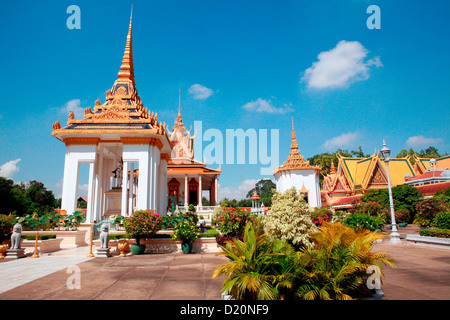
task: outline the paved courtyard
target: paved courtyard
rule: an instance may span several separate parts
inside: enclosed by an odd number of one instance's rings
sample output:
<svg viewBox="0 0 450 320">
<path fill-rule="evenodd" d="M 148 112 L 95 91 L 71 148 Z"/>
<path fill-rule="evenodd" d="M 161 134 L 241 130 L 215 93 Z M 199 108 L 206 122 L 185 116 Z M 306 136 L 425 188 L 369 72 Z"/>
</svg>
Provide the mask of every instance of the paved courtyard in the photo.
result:
<svg viewBox="0 0 450 320">
<path fill-rule="evenodd" d="M 34 259 L 29 257 L 13 261 L 4 259 L 0 263 L 0 300 L 15 299 L 51 300 L 55 299 L 100 300 L 130 299 L 139 300 L 222 300 L 221 292 L 222 278 L 210 279 L 215 267 L 225 262 L 227 258 L 210 253 L 184 255 L 180 253 L 164 254 L 148 254 L 136 256 L 101 258 L 87 258 L 88 246 L 69 250 L 63 250 L 50 254 L 43 254 L 40 258 Z M 374 244 L 374 251 L 388 252 L 395 260 L 397 268 L 393 269 L 385 267 L 386 278 L 381 286 L 386 300 L 450 300 L 450 249 L 435 248 L 405 243 L 393 246 L 386 237 L 382 243 Z M 72 265 L 78 265 L 80 278 L 80 288 L 69 289 L 67 284 L 74 276 Z M 400 232 L 403 239 L 406 231 L 414 233 L 414 229 L 404 229 Z"/>
</svg>

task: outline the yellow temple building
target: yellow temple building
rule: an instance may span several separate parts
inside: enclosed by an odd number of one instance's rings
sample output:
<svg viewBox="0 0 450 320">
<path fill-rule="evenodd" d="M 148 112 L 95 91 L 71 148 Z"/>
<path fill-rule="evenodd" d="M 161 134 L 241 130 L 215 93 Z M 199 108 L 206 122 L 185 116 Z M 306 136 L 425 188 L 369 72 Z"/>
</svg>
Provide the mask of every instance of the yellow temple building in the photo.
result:
<svg viewBox="0 0 450 320">
<path fill-rule="evenodd" d="M 386 164 L 376 151 L 372 156 L 365 158 L 344 157 L 338 154 L 338 166 L 337 171 L 332 161 L 330 173 L 324 177 L 323 188 L 321 192 L 322 206 L 330 206 L 336 209 L 342 209 L 350 207 L 354 202 L 358 202 L 360 197 L 370 189 L 383 189 L 388 187 L 386 171 Z M 404 158 L 391 158 L 389 162 L 389 168 L 391 184 L 394 187 L 405 182 L 405 176 L 415 176 L 415 171 L 409 160 L 409 156 Z"/>
</svg>

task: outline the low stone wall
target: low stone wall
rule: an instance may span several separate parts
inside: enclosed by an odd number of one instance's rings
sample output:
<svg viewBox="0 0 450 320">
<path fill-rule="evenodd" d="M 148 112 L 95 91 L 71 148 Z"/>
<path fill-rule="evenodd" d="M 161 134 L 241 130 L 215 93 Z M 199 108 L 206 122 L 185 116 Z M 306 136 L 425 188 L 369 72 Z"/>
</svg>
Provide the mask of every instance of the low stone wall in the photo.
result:
<svg viewBox="0 0 450 320">
<path fill-rule="evenodd" d="M 406 236 L 406 241 L 409 243 L 420 245 L 430 246 L 448 249 L 450 249 L 450 238 L 445 238 L 433 237 L 408 234 Z"/>
<path fill-rule="evenodd" d="M 57 251 L 61 249 L 61 242 L 64 240 L 61 238 L 55 238 L 57 239 L 39 240 L 38 241 L 37 247 L 38 249 L 38 253 L 45 253 Z M 25 249 L 25 254 L 32 253 L 30 254 L 34 253 L 36 242 L 35 240 L 22 240 L 21 245 L 21 247 Z"/>
<path fill-rule="evenodd" d="M 162 253 L 171 253 L 182 252 L 181 247 L 181 241 L 174 241 L 168 238 L 162 238 L 157 239 L 141 239 L 140 243 L 146 245 L 146 249 L 145 253 L 161 254 Z M 194 243 L 192 253 L 208 253 L 210 252 L 215 253 L 222 251 L 217 245 L 216 238 L 198 238 Z M 126 240 L 130 244 L 134 244 L 137 242 L 133 239 L 123 239 L 119 240 L 110 240 L 109 245 L 112 254 L 119 254 L 117 247 L 118 242 Z M 96 247 L 100 247 L 100 240 L 94 240 L 93 243 Z"/>
<path fill-rule="evenodd" d="M 88 230 L 68 231 L 57 231 L 51 230 L 53 231 L 39 231 L 39 235 L 50 234 L 55 234 L 58 239 L 62 239 L 60 246 L 62 250 L 63 249 L 73 248 L 82 246 L 90 244 L 86 242 L 86 234 Z M 22 234 L 30 234 L 35 235 L 37 231 L 23 231 Z"/>
</svg>

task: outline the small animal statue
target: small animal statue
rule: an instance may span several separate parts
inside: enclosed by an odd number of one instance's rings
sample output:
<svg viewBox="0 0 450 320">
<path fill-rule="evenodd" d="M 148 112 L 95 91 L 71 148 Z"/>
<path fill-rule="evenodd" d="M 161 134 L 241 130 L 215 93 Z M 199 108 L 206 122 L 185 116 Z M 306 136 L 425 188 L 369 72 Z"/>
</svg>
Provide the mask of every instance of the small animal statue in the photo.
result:
<svg viewBox="0 0 450 320">
<path fill-rule="evenodd" d="M 21 247 L 21 239 L 22 227 L 20 223 L 16 223 L 13 228 L 13 232 L 11 236 L 11 249 L 20 249 Z"/>
<path fill-rule="evenodd" d="M 101 248 L 108 248 L 109 238 L 109 224 L 106 222 L 105 222 L 101 225 L 101 229 L 100 238 Z"/>
</svg>

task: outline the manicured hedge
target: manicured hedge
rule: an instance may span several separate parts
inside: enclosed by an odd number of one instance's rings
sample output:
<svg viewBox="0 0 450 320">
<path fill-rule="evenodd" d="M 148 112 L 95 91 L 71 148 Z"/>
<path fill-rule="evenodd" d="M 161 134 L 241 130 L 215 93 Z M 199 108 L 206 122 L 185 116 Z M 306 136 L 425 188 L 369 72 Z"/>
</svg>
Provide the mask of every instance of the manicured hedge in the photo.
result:
<svg viewBox="0 0 450 320">
<path fill-rule="evenodd" d="M 39 240 L 44 240 L 55 239 L 56 237 L 56 235 L 54 234 L 40 234 L 38 237 Z M 34 234 L 22 234 L 21 237 L 25 240 L 34 240 L 36 239 L 36 235 Z"/>
<path fill-rule="evenodd" d="M 422 229 L 424 230 L 419 230 L 419 234 L 422 236 L 436 237 L 445 238 L 450 238 L 450 230 L 448 229 Z"/>
</svg>

